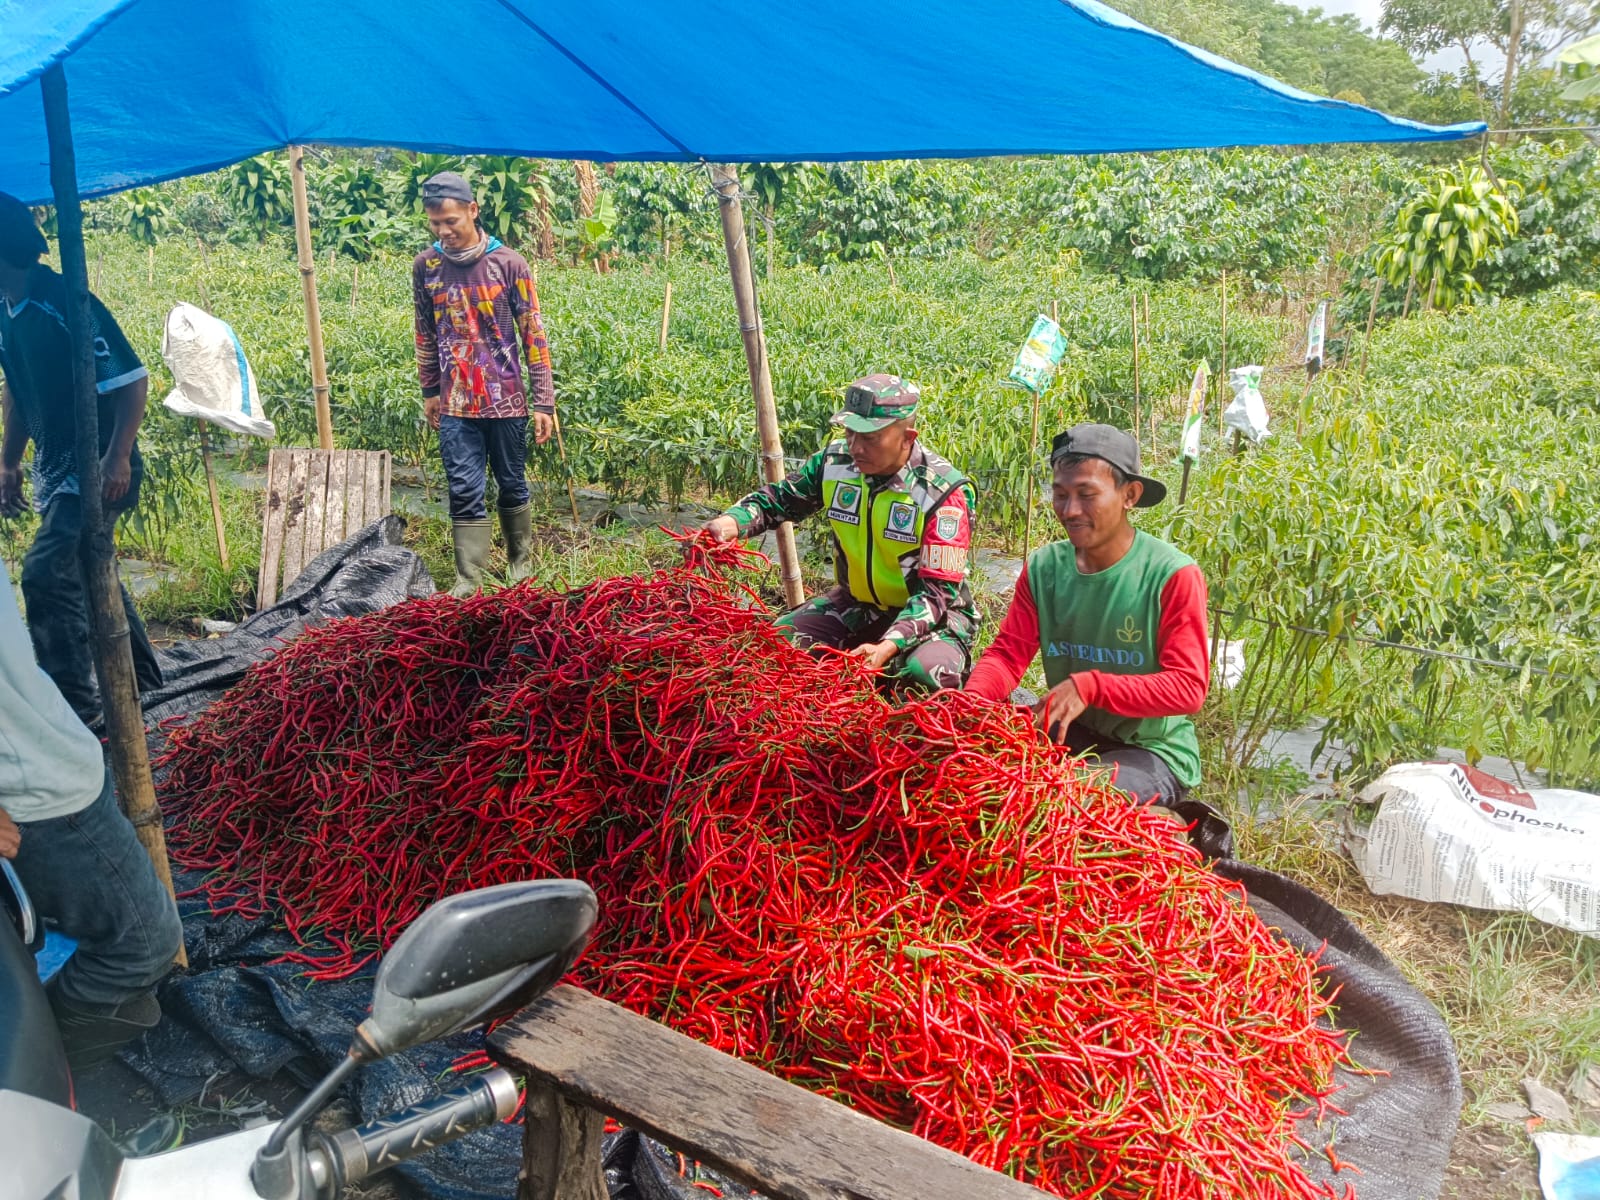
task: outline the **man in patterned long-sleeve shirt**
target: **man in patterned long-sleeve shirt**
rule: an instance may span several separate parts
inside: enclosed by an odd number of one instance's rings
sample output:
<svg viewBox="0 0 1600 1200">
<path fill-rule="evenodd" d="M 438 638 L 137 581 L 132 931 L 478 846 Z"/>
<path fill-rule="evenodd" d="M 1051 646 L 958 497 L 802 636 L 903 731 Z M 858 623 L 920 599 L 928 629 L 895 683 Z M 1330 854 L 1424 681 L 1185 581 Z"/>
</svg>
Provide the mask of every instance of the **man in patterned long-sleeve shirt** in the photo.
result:
<svg viewBox="0 0 1600 1200">
<path fill-rule="evenodd" d="M 850 384 L 844 410 L 832 420 L 846 432 L 782 481 L 755 491 L 703 527 L 720 540 L 755 536 L 786 521 L 797 521 L 825 509 L 834 543 L 837 585 L 778 619 L 800 645 L 847 649 L 878 670 L 896 664 L 900 675 L 926 688 L 960 687 L 971 667 L 970 650 L 980 619 L 966 578 L 976 497 L 970 482 L 946 460 L 918 443 L 915 415 L 919 397 L 917 386 L 895 376 L 876 374 Z"/>
<path fill-rule="evenodd" d="M 413 269 L 416 356 L 426 418 L 437 431 L 448 484 L 457 574 L 454 595 L 469 595 L 480 586 L 492 539 L 485 501 L 486 459 L 496 478 L 500 516 L 512 579 L 527 575 L 531 543 L 531 516 L 525 470 L 527 428 L 531 401 L 537 444 L 547 443 L 554 429 L 554 396 L 551 360 L 531 272 L 524 258 L 487 234 L 478 223 L 479 207 L 466 180 L 449 171 L 428 179 L 422 195 L 435 243 L 415 258 Z M 522 386 L 525 359 L 530 389 Z"/>
</svg>

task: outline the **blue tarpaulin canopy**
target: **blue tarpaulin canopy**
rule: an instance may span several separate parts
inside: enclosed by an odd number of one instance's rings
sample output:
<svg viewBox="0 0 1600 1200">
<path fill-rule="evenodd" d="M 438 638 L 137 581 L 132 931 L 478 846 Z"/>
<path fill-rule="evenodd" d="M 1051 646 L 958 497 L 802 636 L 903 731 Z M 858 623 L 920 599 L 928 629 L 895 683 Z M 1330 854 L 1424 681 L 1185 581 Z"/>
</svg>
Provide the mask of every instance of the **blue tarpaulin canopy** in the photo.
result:
<svg viewBox="0 0 1600 1200">
<path fill-rule="evenodd" d="M 1450 140 L 1482 133 L 1484 125 L 1427 126 L 1299 91 L 1148 29 L 1092 0 L 453 0 L 0 0 L 0 188 L 35 202 L 50 197 L 39 75 L 56 61 L 67 67 L 80 189 L 86 197 L 202 171 L 298 142 L 601 160 L 794 161 L 1142 151 L 1209 146 Z"/>
</svg>

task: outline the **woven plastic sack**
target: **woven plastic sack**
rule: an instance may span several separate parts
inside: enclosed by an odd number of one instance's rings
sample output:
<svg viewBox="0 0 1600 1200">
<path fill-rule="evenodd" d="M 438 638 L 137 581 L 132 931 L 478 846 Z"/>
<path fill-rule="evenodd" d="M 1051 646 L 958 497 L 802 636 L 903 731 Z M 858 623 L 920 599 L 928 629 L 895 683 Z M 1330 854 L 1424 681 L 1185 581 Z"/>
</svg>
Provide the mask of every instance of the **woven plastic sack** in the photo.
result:
<svg viewBox="0 0 1600 1200">
<path fill-rule="evenodd" d="M 179 303 L 169 313 L 163 335 L 162 353 L 176 384 L 164 402 L 167 408 L 179 414 L 205 420 L 236 433 L 270 439 L 275 438 L 275 426 L 266 417 L 258 394 L 257 383 L 236 333 L 225 322 L 188 303 Z"/>
</svg>

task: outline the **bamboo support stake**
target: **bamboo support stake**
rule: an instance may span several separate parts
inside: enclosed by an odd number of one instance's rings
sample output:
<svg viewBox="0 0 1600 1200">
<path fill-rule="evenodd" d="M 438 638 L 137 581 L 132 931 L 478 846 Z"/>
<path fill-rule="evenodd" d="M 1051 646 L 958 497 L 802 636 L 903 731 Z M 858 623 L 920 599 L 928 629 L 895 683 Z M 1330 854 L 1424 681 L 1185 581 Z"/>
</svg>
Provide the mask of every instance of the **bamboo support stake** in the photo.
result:
<svg viewBox="0 0 1600 1200">
<path fill-rule="evenodd" d="M 1383 278 L 1380 274 L 1375 279 L 1371 303 L 1369 307 L 1369 315 L 1366 323 L 1359 368 L 1359 376 L 1364 379 L 1367 368 L 1368 350 L 1374 327 L 1376 313 L 1384 282 Z"/>
<path fill-rule="evenodd" d="M 297 144 L 288 148 L 291 170 L 295 228 L 299 270 L 301 275 L 319 443 L 321 450 L 333 450 L 330 397 L 316 284 L 316 269 L 311 237 L 303 148 Z"/>
<path fill-rule="evenodd" d="M 1406 292 L 1404 298 L 1401 316 L 1404 320 L 1409 314 L 1415 290 L 1416 282 L 1416 276 L 1412 275 L 1409 280 Z"/>
<path fill-rule="evenodd" d="M 152 780 L 127 623 L 116 566 L 111 525 L 104 510 L 99 445 L 99 422 L 86 257 L 64 66 L 57 61 L 40 78 L 50 160 L 50 175 L 58 225 L 58 247 L 68 298 L 66 318 L 70 337 L 78 475 L 82 523 L 80 554 L 91 620 L 93 654 L 106 720 L 112 769 L 121 804 L 162 885 L 171 893 L 173 889 L 160 808 Z M 180 944 L 177 962 L 186 967 L 187 957 Z"/>
<path fill-rule="evenodd" d="M 577 505 L 572 471 L 565 447 L 559 414 L 558 410 L 552 414 L 554 428 L 559 454 L 562 462 L 573 520 L 575 529 L 581 524 Z"/>
<path fill-rule="evenodd" d="M 1228 375 L 1228 277 L 1224 267 L 1221 278 L 1221 346 L 1217 388 L 1219 421 L 1219 437 L 1226 431 L 1222 415 L 1226 406 L 1223 402 L 1225 398 Z"/>
<path fill-rule="evenodd" d="M 1140 324 L 1139 319 L 1140 311 L 1139 296 L 1132 298 L 1132 313 L 1131 318 L 1133 383 L 1134 387 L 1132 433 L 1137 444 L 1140 439 L 1141 384 L 1140 371 Z"/>
<path fill-rule="evenodd" d="M 153 286 L 154 264 L 154 245 L 152 244 L 147 247 L 147 286 Z"/>
<path fill-rule="evenodd" d="M 227 545 L 223 518 L 220 505 L 218 488 L 210 451 L 208 430 L 205 421 L 200 421 L 200 438 L 203 464 L 219 553 L 219 559 L 222 570 L 227 573 L 230 569 L 230 559 Z"/>
<path fill-rule="evenodd" d="M 1045 397 L 1039 392 L 1034 392 L 1034 429 L 1027 437 L 1027 473 L 1021 476 L 1027 480 L 1027 493 L 1022 500 L 1022 559 L 1025 563 L 1034 548 L 1034 511 L 1038 506 L 1038 495 L 1035 489 L 1035 472 L 1038 468 L 1038 406 Z M 1050 301 L 1050 318 L 1057 326 L 1061 325 L 1061 301 Z"/>
<path fill-rule="evenodd" d="M 1035 484 L 1036 478 L 1039 428 L 1041 413 L 1042 393 L 1035 391 L 1032 397 L 1032 424 L 1025 476 L 1026 482 L 1024 560 L 1031 554 L 1033 517 L 1038 501 Z M 1059 326 L 1059 301 L 1054 298 L 1051 302 L 1051 320 Z"/>
<path fill-rule="evenodd" d="M 658 351 L 664 353 L 667 345 L 668 333 L 670 321 L 673 285 L 670 280 L 666 281 L 658 342 Z"/>
<path fill-rule="evenodd" d="M 736 167 L 719 163 L 712 168 L 713 187 L 718 197 L 725 247 L 755 405 L 761 444 L 761 470 L 765 482 L 778 482 L 783 476 L 783 453 L 765 341 L 760 318 L 744 224 Z M 792 523 L 784 522 L 776 529 L 781 577 L 786 603 L 795 608 L 805 599 Z"/>
<path fill-rule="evenodd" d="M 357 299 L 359 286 L 360 262 L 358 261 L 353 264 L 350 297 L 349 303 L 351 312 L 354 313 L 357 309 Z"/>
</svg>

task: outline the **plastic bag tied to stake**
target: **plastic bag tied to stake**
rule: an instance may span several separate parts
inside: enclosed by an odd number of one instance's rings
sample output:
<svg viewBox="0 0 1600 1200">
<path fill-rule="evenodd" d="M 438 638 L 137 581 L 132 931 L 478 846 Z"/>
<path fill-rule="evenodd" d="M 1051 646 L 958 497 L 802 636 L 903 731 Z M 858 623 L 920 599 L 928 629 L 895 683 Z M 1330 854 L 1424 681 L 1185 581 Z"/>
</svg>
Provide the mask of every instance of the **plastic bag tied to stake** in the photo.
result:
<svg viewBox="0 0 1600 1200">
<path fill-rule="evenodd" d="M 1268 436 L 1268 413 L 1259 387 L 1263 369 L 1259 364 L 1230 369 L 1229 382 L 1235 396 L 1223 412 L 1224 425 L 1245 435 L 1254 443 L 1259 443 Z"/>
<path fill-rule="evenodd" d="M 162 354 L 174 377 L 174 387 L 163 403 L 171 411 L 221 426 L 234 433 L 273 439 L 276 427 L 266 417 L 259 396 L 256 380 L 237 335 L 227 323 L 191 304 L 179 303 L 170 312 L 164 328 Z"/>
<path fill-rule="evenodd" d="M 1187 465 L 1198 461 L 1200 453 L 1203 411 L 1210 378 L 1209 364 L 1203 360 L 1197 364 L 1191 385 L 1182 432 L 1179 459 Z"/>
<path fill-rule="evenodd" d="M 1047 390 L 1067 350 L 1067 342 L 1058 324 L 1046 315 L 1039 315 L 1017 355 L 1008 378 L 1038 395 Z"/>
</svg>

